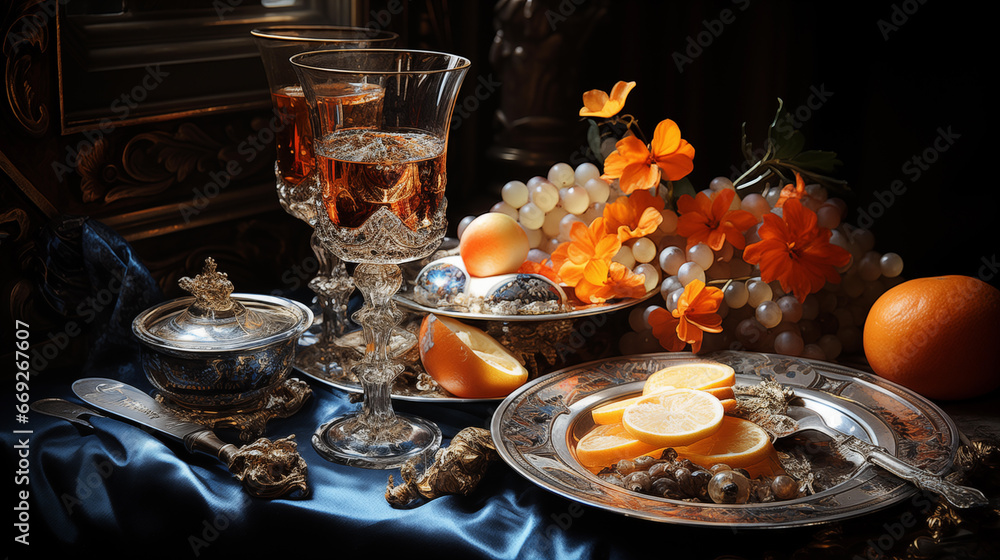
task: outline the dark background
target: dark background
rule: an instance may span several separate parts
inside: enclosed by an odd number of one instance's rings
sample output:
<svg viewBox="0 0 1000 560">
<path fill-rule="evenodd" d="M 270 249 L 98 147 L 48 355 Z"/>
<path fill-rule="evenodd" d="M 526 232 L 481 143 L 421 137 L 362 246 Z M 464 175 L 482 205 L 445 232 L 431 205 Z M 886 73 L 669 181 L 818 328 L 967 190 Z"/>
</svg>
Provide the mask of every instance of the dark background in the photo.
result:
<svg viewBox="0 0 1000 560">
<path fill-rule="evenodd" d="M 904 277 L 965 274 L 1000 286 L 996 260 L 998 236 L 993 215 L 1000 201 L 991 177 L 993 159 L 987 151 L 987 133 L 995 110 L 984 85 L 993 65 L 987 62 L 993 51 L 986 15 L 962 2 L 777 2 L 733 1 L 688 3 L 627 0 L 610 2 L 572 63 L 580 68 L 575 96 L 563 105 L 562 117 L 574 120 L 584 91 L 595 88 L 608 91 L 617 80 L 637 81 L 623 112 L 635 115 L 649 132 L 664 118 L 674 119 L 697 151 L 691 180 L 700 190 L 718 175 L 733 177 L 744 163 L 739 149 L 743 123 L 751 141 L 760 146 L 781 98 L 788 111 L 805 117 L 799 127 L 808 149 L 835 151 L 842 163 L 836 174 L 850 186 L 851 224 L 871 225 L 879 252 L 897 252 L 905 259 Z M 486 153 L 497 125 L 482 121 L 479 130 L 474 195 L 456 200 L 460 207 L 483 212 L 486 201 L 500 200 L 491 190 L 509 179 L 528 179 L 520 169 L 493 169 Z M 493 30 L 482 7 L 480 34 L 467 86 L 481 73 L 492 71 L 484 49 Z M 572 25 L 590 2 L 549 2 L 565 19 L 553 17 L 556 27 Z M 933 148 L 942 130 L 954 135 L 945 152 Z M 460 175 L 453 175 L 448 188 L 460 189 Z M 566 146 L 579 146 L 585 139 L 576 136 Z M 923 169 L 916 166 L 915 157 L 926 159 Z M 679 68 L 676 56 L 690 57 Z M 524 94 L 501 89 L 501 96 Z"/>
</svg>

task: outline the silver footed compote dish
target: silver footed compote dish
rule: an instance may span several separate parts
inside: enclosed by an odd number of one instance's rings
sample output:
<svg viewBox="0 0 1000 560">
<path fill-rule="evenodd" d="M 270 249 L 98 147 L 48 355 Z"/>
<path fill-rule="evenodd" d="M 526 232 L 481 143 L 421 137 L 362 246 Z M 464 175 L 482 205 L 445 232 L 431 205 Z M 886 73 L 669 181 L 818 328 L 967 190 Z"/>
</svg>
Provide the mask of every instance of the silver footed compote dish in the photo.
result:
<svg viewBox="0 0 1000 560">
<path fill-rule="evenodd" d="M 491 431 L 501 457 L 524 477 L 545 489 L 578 502 L 633 517 L 683 525 L 748 529 L 806 526 L 861 516 L 909 500 L 916 506 L 932 502 L 913 484 L 854 454 L 832 456 L 831 447 L 820 440 L 804 439 L 778 449 L 779 457 L 807 465 L 811 490 L 793 499 L 758 503 L 706 503 L 664 498 L 629 490 L 605 480 L 579 462 L 575 450 L 576 442 L 595 425 L 591 412 L 596 406 L 641 393 L 644 381 L 655 372 L 672 365 L 708 360 L 730 365 L 736 372 L 736 388 L 773 382 L 794 395 L 796 404 L 823 418 L 824 423 L 858 440 L 861 446 L 878 446 L 891 456 L 936 477 L 952 471 L 961 436 L 952 420 L 934 404 L 913 392 L 871 374 L 833 363 L 769 354 L 729 351 L 703 355 L 680 352 L 624 356 L 570 367 L 525 385 L 502 402 L 491 421 Z"/>
<path fill-rule="evenodd" d="M 393 47 L 399 35 L 389 31 L 324 25 L 282 25 L 251 30 L 259 51 L 269 86 L 273 108 L 282 124 L 274 130 L 276 149 L 275 174 L 278 199 L 285 211 L 315 228 L 318 211 L 316 201 L 320 194 L 319 175 L 313 152 L 311 126 L 304 93 L 289 59 L 294 54 L 312 50 Z M 354 290 L 353 282 L 342 261 L 317 241 L 314 229 L 310 243 L 316 262 L 316 274 L 307 285 L 316 295 L 321 323 L 318 336 L 305 337 L 296 361 L 298 368 L 319 372 L 338 372 L 342 370 L 341 364 L 352 352 L 341 342 L 346 326 L 345 316 L 349 299 Z"/>
<path fill-rule="evenodd" d="M 392 299 L 403 281 L 399 263 L 426 257 L 438 247 L 447 227 L 445 194 L 447 139 L 456 96 L 469 65 L 468 59 L 444 53 L 382 49 L 310 51 L 290 57 L 306 96 L 313 133 L 313 145 L 322 193 L 318 201 L 317 238 L 326 249 L 344 261 L 357 263 L 353 280 L 366 302 L 353 318 L 365 329 L 366 355 L 351 367 L 365 393 L 361 410 L 325 422 L 312 437 L 313 446 L 321 456 L 332 461 L 366 468 L 395 469 L 413 458 L 432 455 L 441 443 L 441 428 L 422 418 L 394 413 L 390 395 L 391 382 L 404 368 L 390 355 L 390 342 L 403 315 Z"/>
</svg>

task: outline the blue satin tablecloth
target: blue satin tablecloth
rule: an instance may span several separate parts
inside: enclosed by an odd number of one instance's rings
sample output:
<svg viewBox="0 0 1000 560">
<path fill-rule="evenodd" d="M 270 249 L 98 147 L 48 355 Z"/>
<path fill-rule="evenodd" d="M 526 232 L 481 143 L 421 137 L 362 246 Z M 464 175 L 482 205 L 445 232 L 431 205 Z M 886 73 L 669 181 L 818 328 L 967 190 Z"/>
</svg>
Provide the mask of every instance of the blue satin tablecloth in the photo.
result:
<svg viewBox="0 0 1000 560">
<path fill-rule="evenodd" d="M 636 519 L 579 504 L 538 487 L 498 459 L 476 490 L 468 496 L 445 496 L 408 508 L 393 507 L 383 498 L 390 473 L 399 481 L 399 472 L 358 468 L 331 463 L 318 456 L 310 444 L 311 434 L 326 420 L 359 407 L 344 393 L 297 374 L 312 385 L 313 395 L 295 416 L 270 421 L 266 436 L 272 439 L 293 435 L 308 466 L 309 495 L 301 498 L 265 500 L 250 497 L 222 464 L 207 456 L 190 454 L 178 443 L 112 418 L 92 418 L 93 431 L 32 411 L 26 424 L 13 424 L 2 432 L 5 461 L 15 471 L 26 453 L 27 472 L 14 491 L 28 489 L 27 545 L 9 539 L 8 557 L 37 558 L 51 552 L 68 553 L 80 558 L 236 558 L 240 557 L 325 558 L 645 558 L 666 555 L 677 558 L 791 558 L 794 551 L 810 550 L 822 528 L 770 531 L 693 528 Z M 127 328 L 136 313 L 162 296 L 127 246 L 105 228 L 85 221 L 70 254 L 54 249 L 85 278 L 76 288 L 83 294 L 107 283 L 108 273 L 121 280 L 117 301 L 87 328 L 91 357 L 77 368 L 35 376 L 31 386 L 31 400 L 60 396 L 78 402 L 69 387 L 75 378 L 108 377 L 130 383 L 147 392 L 152 389 L 136 365 L 137 347 Z M 416 414 L 437 422 L 443 429 L 445 446 L 462 427 L 488 427 L 497 403 L 421 403 L 395 401 L 396 410 Z M 13 522 L 18 523 L 20 501 L 15 493 Z"/>
</svg>

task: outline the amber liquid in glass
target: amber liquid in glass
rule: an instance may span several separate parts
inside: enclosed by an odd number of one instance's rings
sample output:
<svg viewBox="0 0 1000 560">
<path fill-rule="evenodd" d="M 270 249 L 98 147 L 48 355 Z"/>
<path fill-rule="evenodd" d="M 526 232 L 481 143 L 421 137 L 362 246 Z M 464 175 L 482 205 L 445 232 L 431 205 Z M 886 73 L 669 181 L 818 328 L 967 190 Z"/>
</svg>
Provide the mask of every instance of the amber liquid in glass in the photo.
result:
<svg viewBox="0 0 1000 560">
<path fill-rule="evenodd" d="M 432 224 L 445 195 L 446 173 L 446 153 L 444 139 L 423 132 L 410 130 L 384 131 L 354 128 L 337 131 L 323 138 L 316 150 L 323 188 L 323 203 L 332 222 L 336 225 L 348 228 L 358 228 L 372 215 L 381 208 L 387 208 L 411 230 L 417 231 Z"/>
<path fill-rule="evenodd" d="M 315 168 L 312 133 L 307 103 L 301 85 L 286 86 L 272 95 L 273 105 L 284 120 L 285 126 L 276 132 L 276 156 L 278 172 L 287 185 L 295 186 L 312 173 Z M 374 84 L 330 84 L 322 86 L 322 90 L 317 92 L 317 107 L 326 130 L 348 127 L 373 127 L 378 125 L 381 118 L 384 89 Z"/>
</svg>

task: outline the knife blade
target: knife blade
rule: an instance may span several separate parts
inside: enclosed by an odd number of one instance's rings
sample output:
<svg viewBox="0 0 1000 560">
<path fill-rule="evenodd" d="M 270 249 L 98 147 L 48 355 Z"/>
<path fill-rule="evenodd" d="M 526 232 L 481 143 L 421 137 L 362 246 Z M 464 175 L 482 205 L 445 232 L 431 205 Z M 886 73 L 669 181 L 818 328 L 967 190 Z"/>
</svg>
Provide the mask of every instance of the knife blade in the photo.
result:
<svg viewBox="0 0 1000 560">
<path fill-rule="evenodd" d="M 130 422 L 166 435 L 183 443 L 187 450 L 193 452 L 201 452 L 220 459 L 228 465 L 232 454 L 237 450 L 236 446 L 222 442 L 212 430 L 202 425 L 184 420 L 150 396 L 135 387 L 115 380 L 102 378 L 85 378 L 73 382 L 72 390 L 83 401 L 101 410 L 126 419 Z"/>
<path fill-rule="evenodd" d="M 45 398 L 31 403 L 31 409 L 37 412 L 66 420 L 74 424 L 90 429 L 94 429 L 94 426 L 87 420 L 83 417 L 90 416 L 105 417 L 99 411 L 90 407 L 78 403 L 74 403 L 61 398 Z"/>
<path fill-rule="evenodd" d="M 139 389 L 119 381 L 103 378 L 82 378 L 73 383 L 72 390 L 84 402 L 112 415 L 144 428 L 161 433 L 181 442 L 188 451 L 203 453 L 218 459 L 241 481 L 248 492 L 259 497 L 272 498 L 300 490 L 307 494 L 305 463 L 297 453 L 293 435 L 273 442 L 263 437 L 241 448 L 224 442 L 208 427 L 185 420 L 176 413 Z"/>
</svg>

